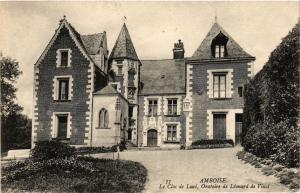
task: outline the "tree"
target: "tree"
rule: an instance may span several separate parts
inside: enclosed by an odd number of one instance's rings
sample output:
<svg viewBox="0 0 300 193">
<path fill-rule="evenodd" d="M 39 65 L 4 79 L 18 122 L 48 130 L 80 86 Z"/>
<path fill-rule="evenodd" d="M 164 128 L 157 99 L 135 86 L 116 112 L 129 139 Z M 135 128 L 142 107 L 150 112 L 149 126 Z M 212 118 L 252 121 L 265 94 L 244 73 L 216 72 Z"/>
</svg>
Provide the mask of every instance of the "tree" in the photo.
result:
<svg viewBox="0 0 300 193">
<path fill-rule="evenodd" d="M 0 59 L 1 65 L 1 146 L 2 152 L 6 150 L 8 146 L 7 144 L 9 136 L 9 133 L 7 125 L 7 121 L 9 117 L 14 116 L 22 111 L 23 108 L 16 103 L 16 93 L 17 89 L 14 85 L 19 76 L 23 73 L 19 69 L 19 63 L 15 60 L 12 59 L 8 57 L 1 57 L 1 61 Z"/>
<path fill-rule="evenodd" d="M 15 88 L 14 84 L 18 78 L 22 73 L 23 72 L 19 70 L 19 63 L 15 60 L 12 59 L 8 57 L 2 57 L 1 61 L 1 116 L 2 118 L 6 118 L 9 114 L 13 113 L 17 113 L 21 112 L 23 108 L 16 103 L 16 93 L 17 89 Z"/>
</svg>

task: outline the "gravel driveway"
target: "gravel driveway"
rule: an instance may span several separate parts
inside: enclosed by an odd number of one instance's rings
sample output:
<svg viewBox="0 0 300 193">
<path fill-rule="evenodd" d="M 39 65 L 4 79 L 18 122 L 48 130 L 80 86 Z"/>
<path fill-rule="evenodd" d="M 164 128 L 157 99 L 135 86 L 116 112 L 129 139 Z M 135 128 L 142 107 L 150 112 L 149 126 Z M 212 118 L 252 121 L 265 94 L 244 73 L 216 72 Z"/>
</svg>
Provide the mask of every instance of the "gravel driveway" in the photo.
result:
<svg viewBox="0 0 300 193">
<path fill-rule="evenodd" d="M 145 192 L 157 193 L 158 192 L 241 192 L 279 192 L 288 191 L 288 189 L 281 185 L 276 177 L 272 176 L 264 176 L 259 169 L 255 168 L 249 164 L 245 164 L 235 156 L 235 155 L 239 148 L 226 148 L 222 149 L 212 149 L 190 150 L 156 151 L 128 151 L 120 153 L 120 158 L 140 162 L 148 169 L 148 181 L 146 185 Z M 211 182 L 205 183 L 205 180 L 210 180 Z M 251 188 L 252 183 L 255 187 Z M 227 188 L 223 186 L 227 184 Z"/>
</svg>

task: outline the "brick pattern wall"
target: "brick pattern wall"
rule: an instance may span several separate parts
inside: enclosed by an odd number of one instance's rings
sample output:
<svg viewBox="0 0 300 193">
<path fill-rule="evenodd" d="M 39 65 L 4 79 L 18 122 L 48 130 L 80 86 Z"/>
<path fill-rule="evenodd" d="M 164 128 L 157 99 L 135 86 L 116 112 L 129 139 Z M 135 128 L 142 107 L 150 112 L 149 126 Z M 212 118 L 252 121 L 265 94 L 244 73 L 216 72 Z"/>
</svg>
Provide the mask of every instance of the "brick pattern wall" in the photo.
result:
<svg viewBox="0 0 300 193">
<path fill-rule="evenodd" d="M 238 86 L 243 86 L 247 81 L 249 77 L 248 70 L 248 63 L 239 63 L 225 63 L 193 64 L 192 71 L 192 94 L 193 92 L 192 99 L 192 136 L 188 137 L 190 141 L 193 141 L 201 139 L 208 139 L 209 135 L 208 132 L 208 118 L 207 109 L 243 109 L 243 98 L 238 96 Z M 209 98 L 208 93 L 208 70 L 216 70 L 218 69 L 232 69 L 232 93 L 231 98 L 225 99 L 218 99 Z"/>
<path fill-rule="evenodd" d="M 38 87 L 36 87 L 36 94 L 34 118 L 35 122 L 34 129 L 34 139 L 36 136 L 36 140 L 47 140 L 51 138 L 51 130 L 55 127 L 51 123 L 51 119 L 53 112 L 69 112 L 72 117 L 71 128 L 71 144 L 78 145 L 82 145 L 87 144 L 88 135 L 86 135 L 86 128 L 90 127 L 91 99 L 93 71 L 90 61 L 82 53 L 75 42 L 70 35 L 67 27 L 62 27 L 59 34 L 37 68 L 38 76 L 34 82 L 38 82 Z M 53 85 L 52 83 L 54 76 L 63 76 L 65 75 L 69 75 L 73 77 L 73 94 L 71 102 L 55 102 L 52 97 L 53 89 Z M 56 53 L 58 49 L 72 49 L 72 62 L 70 67 L 64 68 L 56 68 Z"/>
</svg>

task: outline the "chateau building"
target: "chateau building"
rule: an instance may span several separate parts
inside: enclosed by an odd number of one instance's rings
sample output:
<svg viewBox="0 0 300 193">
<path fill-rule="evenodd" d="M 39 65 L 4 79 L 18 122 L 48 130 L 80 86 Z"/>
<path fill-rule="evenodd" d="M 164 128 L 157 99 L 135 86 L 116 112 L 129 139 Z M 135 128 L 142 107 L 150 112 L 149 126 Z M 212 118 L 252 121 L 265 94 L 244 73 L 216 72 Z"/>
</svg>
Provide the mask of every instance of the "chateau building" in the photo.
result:
<svg viewBox="0 0 300 193">
<path fill-rule="evenodd" d="M 207 35 L 191 57 L 185 57 L 184 43 L 180 41 L 174 44 L 173 59 L 153 60 L 140 60 L 135 49 L 127 28 L 124 24 L 111 52 L 108 51 L 106 32 L 88 35 L 80 35 L 71 24 L 64 18 L 44 51 L 34 66 L 34 105 L 32 137 L 32 143 L 43 140 L 58 139 L 65 141 L 75 146 L 112 146 L 123 141 L 140 146 L 178 147 L 182 145 L 190 146 L 193 141 L 204 139 L 232 139 L 235 143 L 239 143 L 241 130 L 243 107 L 243 92 L 244 86 L 251 77 L 254 57 L 245 52 L 218 23 L 214 23 Z"/>
</svg>

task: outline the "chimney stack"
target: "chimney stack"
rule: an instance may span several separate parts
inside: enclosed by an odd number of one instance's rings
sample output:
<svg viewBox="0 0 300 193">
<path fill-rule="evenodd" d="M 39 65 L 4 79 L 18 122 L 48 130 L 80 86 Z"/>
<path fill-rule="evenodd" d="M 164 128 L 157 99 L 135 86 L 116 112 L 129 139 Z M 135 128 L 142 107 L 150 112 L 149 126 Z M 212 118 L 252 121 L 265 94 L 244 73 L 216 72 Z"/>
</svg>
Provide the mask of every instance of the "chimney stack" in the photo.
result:
<svg viewBox="0 0 300 193">
<path fill-rule="evenodd" d="M 184 57 L 184 52 L 185 54 L 183 42 L 180 41 L 182 40 L 178 40 L 178 41 L 179 42 L 174 44 L 173 53 L 173 59 L 183 59 Z"/>
</svg>

